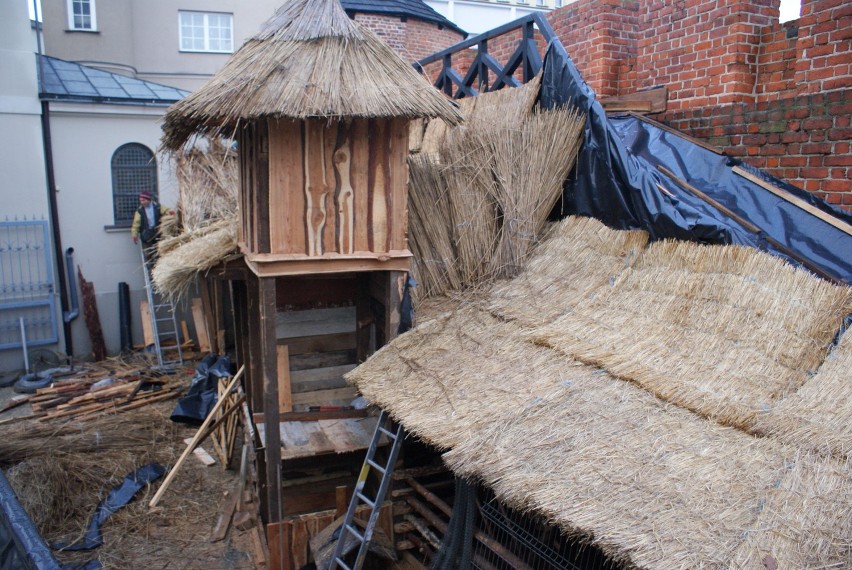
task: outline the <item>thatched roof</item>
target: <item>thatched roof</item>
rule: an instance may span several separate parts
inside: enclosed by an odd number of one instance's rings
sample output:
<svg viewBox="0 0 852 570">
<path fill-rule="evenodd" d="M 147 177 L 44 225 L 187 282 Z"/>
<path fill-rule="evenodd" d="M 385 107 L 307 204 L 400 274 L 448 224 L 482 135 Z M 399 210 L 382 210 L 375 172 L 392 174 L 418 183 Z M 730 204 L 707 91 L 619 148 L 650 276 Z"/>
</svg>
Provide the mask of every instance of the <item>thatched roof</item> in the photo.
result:
<svg viewBox="0 0 852 570">
<path fill-rule="evenodd" d="M 460 123 L 461 115 L 448 101 L 408 64 L 371 32 L 349 18 L 336 0 L 291 0 L 278 10 L 257 35 L 247 41 L 206 85 L 172 107 L 164 118 L 164 146 L 174 149 L 179 147 L 196 131 L 233 130 L 238 123 L 268 117 L 289 119 L 364 117 L 439 117 L 452 124 Z"/>
<path fill-rule="evenodd" d="M 615 558 L 643 568 L 762 568 L 768 555 L 782 568 L 845 567 L 852 544 L 852 464 L 836 450 L 849 448 L 849 411 L 829 412 L 832 403 L 852 401 L 848 374 L 823 361 L 842 319 L 852 308 L 852 289 L 829 284 L 764 253 L 746 248 L 662 242 L 643 248 L 644 235 L 610 230 L 593 221 L 571 218 L 561 223 L 534 255 L 525 274 L 494 289 L 478 303 L 470 302 L 397 338 L 347 376 L 367 398 L 390 411 L 412 433 L 446 451 L 443 459 L 457 474 L 486 483 L 510 506 L 541 515 L 570 533 L 595 543 Z M 760 437 L 756 420 L 775 409 L 800 421 L 773 423 L 772 435 Z M 823 414 L 808 415 L 817 405 L 818 380 L 833 400 L 822 404 Z M 836 354 L 842 367 L 848 339 Z M 795 427 L 819 423 L 827 419 L 823 429 Z M 534 304 L 524 311 L 510 305 Z"/>
</svg>

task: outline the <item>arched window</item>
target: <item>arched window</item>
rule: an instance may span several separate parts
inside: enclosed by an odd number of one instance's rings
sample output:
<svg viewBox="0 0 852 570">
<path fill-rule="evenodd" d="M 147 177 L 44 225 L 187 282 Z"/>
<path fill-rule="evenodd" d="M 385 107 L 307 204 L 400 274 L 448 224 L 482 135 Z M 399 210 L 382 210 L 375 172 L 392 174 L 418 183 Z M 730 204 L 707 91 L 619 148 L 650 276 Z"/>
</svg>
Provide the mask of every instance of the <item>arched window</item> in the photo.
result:
<svg viewBox="0 0 852 570">
<path fill-rule="evenodd" d="M 138 205 L 138 194 L 142 191 L 148 191 L 157 199 L 158 192 L 157 179 L 157 165 L 153 152 L 144 145 L 137 143 L 128 143 L 118 148 L 113 155 L 111 160 L 112 186 L 114 210 L 114 225 L 130 225 Z"/>
</svg>

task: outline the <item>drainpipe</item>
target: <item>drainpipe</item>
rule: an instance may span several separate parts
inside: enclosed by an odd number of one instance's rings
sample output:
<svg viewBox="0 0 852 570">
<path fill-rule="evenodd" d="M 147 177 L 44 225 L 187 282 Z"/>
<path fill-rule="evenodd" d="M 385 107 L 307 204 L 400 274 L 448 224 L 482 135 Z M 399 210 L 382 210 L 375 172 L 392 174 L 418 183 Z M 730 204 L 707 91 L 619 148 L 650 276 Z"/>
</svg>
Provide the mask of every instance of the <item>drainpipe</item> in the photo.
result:
<svg viewBox="0 0 852 570">
<path fill-rule="evenodd" d="M 41 100 L 41 120 L 47 184 L 48 200 L 54 255 L 58 269 L 57 274 L 63 320 L 64 353 L 70 357 L 73 356 L 73 342 L 71 328 L 71 323 L 79 314 L 79 308 L 69 309 L 69 305 L 66 276 L 62 269 L 63 251 L 60 231 L 53 157 L 50 126 L 49 103 L 45 100 Z M 41 22 L 38 21 L 38 6 L 34 0 L 34 8 L 36 16 L 37 58 L 37 68 L 39 79 L 39 89 L 43 88 L 42 49 Z M 73 273 L 69 273 L 70 284 L 74 283 Z M 73 250 L 69 248 L 69 257 Z M 73 271 L 66 266 L 66 271 Z"/>
</svg>

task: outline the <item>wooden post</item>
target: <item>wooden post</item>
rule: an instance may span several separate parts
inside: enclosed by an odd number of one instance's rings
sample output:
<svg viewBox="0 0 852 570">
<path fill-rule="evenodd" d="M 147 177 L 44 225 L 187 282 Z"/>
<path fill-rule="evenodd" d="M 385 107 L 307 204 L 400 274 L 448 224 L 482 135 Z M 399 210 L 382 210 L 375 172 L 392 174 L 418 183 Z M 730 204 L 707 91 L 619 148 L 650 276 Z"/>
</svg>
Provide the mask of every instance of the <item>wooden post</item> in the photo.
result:
<svg viewBox="0 0 852 570">
<path fill-rule="evenodd" d="M 267 485 L 268 523 L 280 523 L 282 516 L 281 491 L 281 440 L 279 424 L 279 411 L 275 317 L 276 309 L 276 285 L 275 278 L 259 278 L 259 286 L 258 305 L 260 318 L 258 322 L 260 331 L 259 340 L 263 385 L 263 409 L 265 424 L 265 446 Z"/>
</svg>

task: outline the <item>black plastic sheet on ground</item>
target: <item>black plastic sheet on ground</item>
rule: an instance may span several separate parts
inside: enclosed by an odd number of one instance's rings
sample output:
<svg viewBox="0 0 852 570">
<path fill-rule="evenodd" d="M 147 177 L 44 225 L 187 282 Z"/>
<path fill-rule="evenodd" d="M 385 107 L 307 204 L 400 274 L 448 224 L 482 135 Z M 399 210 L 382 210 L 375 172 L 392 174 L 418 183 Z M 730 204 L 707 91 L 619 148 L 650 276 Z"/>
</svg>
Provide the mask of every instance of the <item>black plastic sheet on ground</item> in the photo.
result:
<svg viewBox="0 0 852 570">
<path fill-rule="evenodd" d="M 229 356 L 219 356 L 215 354 L 209 354 L 198 364 L 187 395 L 180 399 L 172 413 L 170 419 L 175 422 L 199 425 L 206 419 L 218 400 L 218 379 L 231 376 L 231 365 Z"/>
<path fill-rule="evenodd" d="M 44 570 L 59 570 L 60 566 L 28 515 L 22 506 L 4 474 L 0 471 L 0 562 L 0 568 Z"/>
<path fill-rule="evenodd" d="M 808 202 L 823 211 L 851 224 L 852 215 L 832 207 L 814 196 L 726 156 L 715 153 L 685 138 L 661 129 L 636 117 L 608 118 L 592 89 L 584 82 L 561 44 L 557 41 L 549 44 L 545 58 L 540 100 L 544 108 L 570 103 L 587 114 L 583 145 L 573 174 L 565 184 L 562 201 L 562 213 L 594 217 L 616 229 L 645 229 L 653 239 L 671 238 L 718 244 L 742 244 L 769 251 L 799 265 L 805 260 L 812 271 L 839 281 L 852 282 L 852 237 L 822 220 L 735 173 L 731 168 L 738 165 L 748 172 Z M 756 233 L 683 188 L 661 173 L 657 166 L 662 166 L 761 230 Z M 658 183 L 674 196 L 668 196 L 658 188 Z"/>
<path fill-rule="evenodd" d="M 121 484 L 110 491 L 106 498 L 99 504 L 87 527 L 87 531 L 83 538 L 71 544 L 56 543 L 54 549 L 66 551 L 82 551 L 95 549 L 103 545 L 101 526 L 109 517 L 132 500 L 136 493 L 141 489 L 164 475 L 166 469 L 158 464 L 148 464 L 127 475 Z"/>
</svg>

